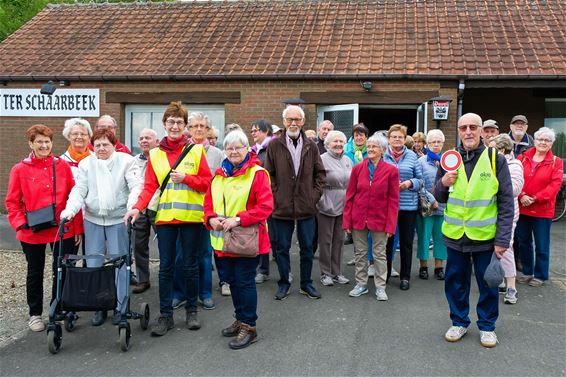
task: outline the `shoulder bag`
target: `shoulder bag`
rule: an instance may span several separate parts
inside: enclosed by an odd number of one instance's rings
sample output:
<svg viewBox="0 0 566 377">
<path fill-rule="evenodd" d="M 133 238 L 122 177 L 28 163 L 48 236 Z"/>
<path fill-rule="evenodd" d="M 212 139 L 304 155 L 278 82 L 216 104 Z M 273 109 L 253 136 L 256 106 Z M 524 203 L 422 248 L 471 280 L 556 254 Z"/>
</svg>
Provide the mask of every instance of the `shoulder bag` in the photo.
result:
<svg viewBox="0 0 566 377">
<path fill-rule="evenodd" d="M 223 253 L 235 254 L 241 257 L 247 257 L 251 258 L 256 257 L 259 253 L 259 224 L 254 224 L 247 227 L 237 226 L 229 230 L 224 232 L 224 241 L 222 249 Z M 226 216 L 226 201 L 223 194 L 224 206 L 224 211 Z"/>
<path fill-rule="evenodd" d="M 427 217 L 432 216 L 434 209 L 432 208 L 433 202 L 429 196 L 429 194 L 424 185 L 424 181 L 421 181 L 421 187 L 418 193 L 418 209 L 420 216 Z"/>
</svg>

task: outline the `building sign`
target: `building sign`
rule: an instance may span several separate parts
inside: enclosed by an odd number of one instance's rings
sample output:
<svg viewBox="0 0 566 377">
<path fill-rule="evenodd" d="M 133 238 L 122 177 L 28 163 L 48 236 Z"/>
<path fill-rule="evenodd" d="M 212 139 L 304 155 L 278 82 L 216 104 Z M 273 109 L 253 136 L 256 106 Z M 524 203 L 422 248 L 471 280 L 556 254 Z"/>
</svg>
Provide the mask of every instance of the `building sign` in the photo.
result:
<svg viewBox="0 0 566 377">
<path fill-rule="evenodd" d="M 433 103 L 433 120 L 447 120 L 448 118 L 450 100 L 434 100 Z"/>
<path fill-rule="evenodd" d="M 100 108 L 99 89 L 58 89 L 51 95 L 45 95 L 40 93 L 40 89 L 0 89 L 0 117 L 16 116 L 21 117 L 98 117 L 100 114 Z"/>
</svg>

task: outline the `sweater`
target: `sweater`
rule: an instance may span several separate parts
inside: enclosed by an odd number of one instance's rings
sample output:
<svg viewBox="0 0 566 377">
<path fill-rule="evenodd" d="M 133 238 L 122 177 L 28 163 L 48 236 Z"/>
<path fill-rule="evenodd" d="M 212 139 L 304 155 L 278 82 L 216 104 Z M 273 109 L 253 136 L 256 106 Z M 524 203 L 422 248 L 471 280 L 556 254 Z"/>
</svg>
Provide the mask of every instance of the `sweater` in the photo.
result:
<svg viewBox="0 0 566 377">
<path fill-rule="evenodd" d="M 350 159 L 343 154 L 339 156 L 330 151 L 321 155 L 326 174 L 326 183 L 323 187 L 323 194 L 317 205 L 319 212 L 324 215 L 334 217 L 342 215 L 343 211 L 345 196 L 353 165 Z"/>
</svg>

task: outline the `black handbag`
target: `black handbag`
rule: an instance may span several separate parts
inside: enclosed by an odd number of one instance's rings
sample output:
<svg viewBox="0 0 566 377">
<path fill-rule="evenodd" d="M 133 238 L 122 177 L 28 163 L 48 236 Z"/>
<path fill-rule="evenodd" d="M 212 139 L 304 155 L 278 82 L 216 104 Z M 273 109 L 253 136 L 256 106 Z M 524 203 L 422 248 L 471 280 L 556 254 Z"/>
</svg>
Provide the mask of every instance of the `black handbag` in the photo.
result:
<svg viewBox="0 0 566 377">
<path fill-rule="evenodd" d="M 94 267 L 67 267 L 65 275 L 65 279 L 62 292 L 62 309 L 69 311 L 98 311 L 111 310 L 115 309 L 117 303 L 115 277 L 115 266 L 111 265 L 110 266 Z"/>
<path fill-rule="evenodd" d="M 422 182 L 421 188 L 418 192 L 418 210 L 422 217 L 428 217 L 433 215 L 434 209 L 432 208 L 433 204 L 433 200 L 432 202 L 430 198 L 428 192 L 424 186 L 424 182 Z"/>
<path fill-rule="evenodd" d="M 26 211 L 27 226 L 35 233 L 45 229 L 56 227 L 58 226 L 56 219 L 56 162 L 57 158 L 53 158 L 53 203 L 49 205 L 33 211 Z"/>
</svg>

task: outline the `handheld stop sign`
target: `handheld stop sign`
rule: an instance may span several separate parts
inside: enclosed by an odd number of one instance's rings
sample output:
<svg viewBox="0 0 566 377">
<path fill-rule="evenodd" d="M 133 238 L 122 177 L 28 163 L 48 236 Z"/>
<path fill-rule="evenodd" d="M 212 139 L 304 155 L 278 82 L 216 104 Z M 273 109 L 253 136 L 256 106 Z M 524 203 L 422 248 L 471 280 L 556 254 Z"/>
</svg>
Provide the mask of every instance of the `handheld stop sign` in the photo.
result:
<svg viewBox="0 0 566 377">
<path fill-rule="evenodd" d="M 461 166 L 462 162 L 462 158 L 459 152 L 453 150 L 449 150 L 444 153 L 441 157 L 440 163 L 442 168 L 447 172 L 453 172 L 457 170 Z M 453 192 L 453 186 L 450 185 L 449 192 Z"/>
</svg>

